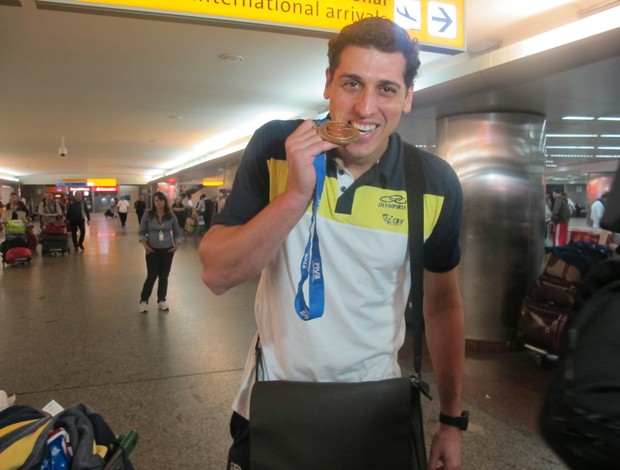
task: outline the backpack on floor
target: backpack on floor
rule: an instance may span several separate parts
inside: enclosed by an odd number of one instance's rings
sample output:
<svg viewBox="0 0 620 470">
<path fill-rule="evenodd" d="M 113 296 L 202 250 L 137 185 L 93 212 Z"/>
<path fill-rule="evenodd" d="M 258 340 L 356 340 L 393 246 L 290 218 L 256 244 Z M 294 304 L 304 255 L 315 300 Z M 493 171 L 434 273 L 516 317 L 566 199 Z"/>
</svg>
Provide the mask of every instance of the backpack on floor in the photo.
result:
<svg viewBox="0 0 620 470">
<path fill-rule="evenodd" d="M 98 470 L 117 469 L 132 470 L 133 468 L 127 457 L 135 444 L 137 434 L 133 433 L 134 438 L 130 448 L 126 449 L 101 416 L 85 405 L 79 404 L 64 410 L 53 416 L 49 415 L 29 406 L 19 405 L 11 406 L 0 412 L 0 469 L 36 469 L 69 468 L 73 470 Z"/>
<path fill-rule="evenodd" d="M 540 425 L 543 436 L 550 446 L 572 470 L 604 470 L 620 468 L 620 260 L 605 260 L 594 266 L 583 282 L 581 296 L 577 309 L 569 320 L 566 350 L 557 372 L 546 394 L 540 418 Z"/>
</svg>

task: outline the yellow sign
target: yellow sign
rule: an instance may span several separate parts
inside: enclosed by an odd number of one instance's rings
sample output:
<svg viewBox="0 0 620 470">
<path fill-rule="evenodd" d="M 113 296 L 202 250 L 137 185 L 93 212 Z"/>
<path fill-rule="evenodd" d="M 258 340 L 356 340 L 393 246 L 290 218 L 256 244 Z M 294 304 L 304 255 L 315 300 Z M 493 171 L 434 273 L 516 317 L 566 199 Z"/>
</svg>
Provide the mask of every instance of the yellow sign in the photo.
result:
<svg viewBox="0 0 620 470">
<path fill-rule="evenodd" d="M 208 187 L 221 186 L 225 183 L 222 177 L 211 177 L 209 178 L 204 178 L 202 182 L 203 186 Z"/>
<path fill-rule="evenodd" d="M 90 186 L 105 186 L 112 187 L 117 186 L 117 179 L 115 178 L 88 178 L 86 183 Z"/>
<path fill-rule="evenodd" d="M 410 35 L 418 39 L 420 44 L 436 51 L 452 53 L 465 49 L 464 24 L 464 0 L 444 0 L 440 1 L 424 0 L 113 0 L 38 0 L 38 3 L 47 3 L 88 6 L 107 9 L 136 11 L 138 12 L 200 17 L 249 23 L 257 23 L 330 32 L 338 31 L 348 24 L 366 17 L 384 17 L 392 20 L 409 31 Z"/>
</svg>

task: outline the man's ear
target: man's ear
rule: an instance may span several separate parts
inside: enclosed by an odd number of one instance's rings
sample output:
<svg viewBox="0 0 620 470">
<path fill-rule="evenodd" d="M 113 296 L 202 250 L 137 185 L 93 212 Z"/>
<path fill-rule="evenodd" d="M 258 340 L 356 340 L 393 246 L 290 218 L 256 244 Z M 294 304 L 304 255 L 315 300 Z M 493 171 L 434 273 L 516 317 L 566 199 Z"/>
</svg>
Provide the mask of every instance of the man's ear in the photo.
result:
<svg viewBox="0 0 620 470">
<path fill-rule="evenodd" d="M 403 112 L 408 114 L 411 110 L 413 106 L 413 84 L 411 84 L 408 88 L 406 94 L 405 105 L 404 103 Z"/>
<path fill-rule="evenodd" d="M 325 99 L 329 99 L 329 89 L 331 85 L 332 78 L 330 68 L 328 67 L 325 72 L 326 77 L 326 81 L 323 95 Z"/>
</svg>

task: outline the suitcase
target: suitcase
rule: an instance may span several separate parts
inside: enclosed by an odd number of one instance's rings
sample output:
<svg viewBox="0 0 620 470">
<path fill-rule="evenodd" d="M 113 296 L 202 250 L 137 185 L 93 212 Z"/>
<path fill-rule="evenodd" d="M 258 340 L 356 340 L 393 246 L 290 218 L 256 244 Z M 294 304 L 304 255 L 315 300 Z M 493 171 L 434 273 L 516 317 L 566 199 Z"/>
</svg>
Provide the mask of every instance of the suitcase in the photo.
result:
<svg viewBox="0 0 620 470">
<path fill-rule="evenodd" d="M 3 255 L 3 264 L 29 264 L 32 256 L 31 250 L 26 247 L 14 247 L 8 249 Z"/>
<path fill-rule="evenodd" d="M 58 224 L 53 222 L 49 222 L 51 223 L 46 224 L 42 231 L 43 234 L 54 235 L 66 235 L 67 233 L 67 229 L 66 224 L 62 223 L 63 224 Z"/>
<path fill-rule="evenodd" d="M 579 289 L 580 283 L 566 281 L 562 279 L 543 273 L 537 279 L 534 284 L 533 290 L 534 296 L 560 307 L 564 307 L 573 308 L 576 302 L 577 296 Z"/>
<path fill-rule="evenodd" d="M 26 224 L 21 220 L 8 220 L 6 223 L 6 234 L 14 234 L 25 235 L 26 231 Z"/>
<path fill-rule="evenodd" d="M 517 332 L 517 339 L 525 344 L 525 346 L 540 353 L 557 355 L 562 351 L 565 340 L 566 326 L 571 309 L 568 307 L 563 307 L 552 304 L 548 302 L 530 297 L 525 297 L 522 302 L 520 310 Z"/>
<path fill-rule="evenodd" d="M 548 253 L 547 256 L 543 274 L 557 278 L 568 282 L 579 283 L 581 280 L 581 272 L 577 266 L 568 262 L 555 253 Z"/>
<path fill-rule="evenodd" d="M 3 255 L 5 253 L 10 249 L 16 247 L 27 247 L 27 241 L 25 236 L 21 235 L 7 234 L 5 240 L 0 245 L 0 251 Z"/>
<path fill-rule="evenodd" d="M 43 254 L 62 254 L 70 252 L 69 245 L 69 239 L 67 234 L 61 235 L 50 234 L 46 233 L 42 233 L 40 240 Z"/>
</svg>

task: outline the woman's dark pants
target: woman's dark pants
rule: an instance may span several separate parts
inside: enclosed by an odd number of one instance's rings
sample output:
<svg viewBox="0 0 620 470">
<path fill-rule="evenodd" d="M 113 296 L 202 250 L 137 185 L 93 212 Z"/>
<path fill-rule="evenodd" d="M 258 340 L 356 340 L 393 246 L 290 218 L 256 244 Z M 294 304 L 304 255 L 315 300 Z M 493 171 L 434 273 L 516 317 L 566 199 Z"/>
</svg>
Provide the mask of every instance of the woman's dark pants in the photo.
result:
<svg viewBox="0 0 620 470">
<path fill-rule="evenodd" d="M 156 280 L 158 279 L 157 300 L 158 302 L 166 300 L 168 282 L 168 278 L 171 268 L 174 253 L 169 251 L 169 248 L 163 248 L 159 249 L 154 249 L 152 253 L 146 254 L 147 276 L 141 294 L 141 301 L 147 302 L 152 292 Z"/>
</svg>

